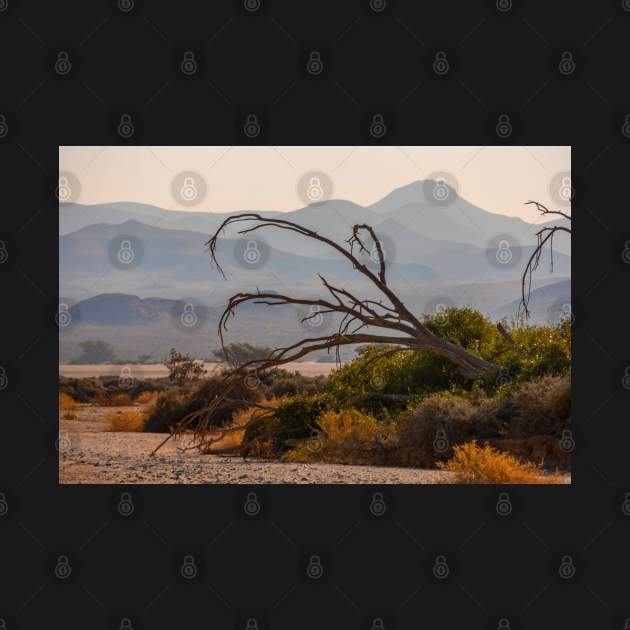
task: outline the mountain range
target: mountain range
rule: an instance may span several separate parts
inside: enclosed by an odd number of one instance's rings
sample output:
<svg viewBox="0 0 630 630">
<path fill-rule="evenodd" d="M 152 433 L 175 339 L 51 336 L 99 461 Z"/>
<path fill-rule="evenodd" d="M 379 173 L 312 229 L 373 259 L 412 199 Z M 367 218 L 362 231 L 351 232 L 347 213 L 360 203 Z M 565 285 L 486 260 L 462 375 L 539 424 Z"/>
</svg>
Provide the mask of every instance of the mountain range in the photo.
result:
<svg viewBox="0 0 630 630">
<path fill-rule="evenodd" d="M 140 203 L 121 202 L 95 205 L 60 204 L 59 234 L 60 296 L 71 305 L 77 324 L 60 336 L 61 357 L 74 355 L 80 339 L 100 337 L 115 342 L 119 349 L 142 355 L 141 342 L 147 334 L 158 344 L 188 345 L 199 353 L 199 334 L 204 334 L 204 357 L 215 343 L 215 330 L 210 334 L 207 328 L 183 332 L 172 324 L 172 313 L 189 300 L 198 305 L 204 323 L 215 323 L 229 296 L 240 291 L 266 290 L 310 296 L 322 295 L 318 272 L 334 284 L 352 287 L 366 297 L 375 297 L 374 289 L 339 253 L 320 243 L 285 230 L 267 228 L 242 237 L 232 225 L 218 241 L 217 254 L 228 280 L 212 265 L 205 245 L 210 235 L 232 214 L 174 211 Z M 373 226 L 384 247 L 390 284 L 412 309 L 419 313 L 437 303 L 469 304 L 495 318 L 514 317 L 519 303 L 521 274 L 536 242 L 536 231 L 546 224 L 530 224 L 518 218 L 487 212 L 451 191 L 454 201 L 445 207 L 426 196 L 427 182 L 417 181 L 395 190 L 367 208 L 346 200 L 331 200 L 304 207 L 280 216 L 342 243 L 350 236 L 352 224 L 365 223 Z M 544 252 L 534 278 L 531 309 L 533 323 L 547 321 L 550 307 L 559 302 L 570 300 L 570 239 L 564 234 L 554 242 L 553 273 L 548 249 Z M 264 329 L 265 345 L 293 340 L 300 331 L 294 311 L 266 313 L 252 307 L 244 309 L 233 331 L 260 344 L 260 331 Z M 111 247 L 125 240 L 137 244 L 137 258 L 131 266 L 117 264 Z M 262 249 L 262 264 L 244 265 L 243 253 L 249 239 L 255 239 Z M 507 264 L 496 256 L 502 241 L 508 242 Z M 376 268 L 368 254 L 361 254 L 362 261 Z M 278 216 L 276 212 L 259 212 L 264 217 Z"/>
</svg>

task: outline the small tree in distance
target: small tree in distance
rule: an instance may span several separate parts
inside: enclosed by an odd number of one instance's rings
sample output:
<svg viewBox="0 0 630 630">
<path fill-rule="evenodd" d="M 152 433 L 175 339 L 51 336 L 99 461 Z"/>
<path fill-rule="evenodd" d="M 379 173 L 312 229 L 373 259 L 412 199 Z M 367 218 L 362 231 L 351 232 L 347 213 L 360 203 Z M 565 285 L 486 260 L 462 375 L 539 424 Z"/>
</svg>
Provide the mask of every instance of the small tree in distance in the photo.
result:
<svg viewBox="0 0 630 630">
<path fill-rule="evenodd" d="M 115 352 L 113 346 L 109 343 L 100 339 L 95 340 L 88 340 L 78 343 L 82 353 L 77 357 L 70 360 L 70 364 L 95 364 L 112 363 L 115 359 Z"/>
<path fill-rule="evenodd" d="M 187 382 L 200 379 L 205 373 L 203 362 L 195 359 L 188 354 L 178 352 L 171 347 L 169 359 L 164 362 L 169 372 L 169 380 L 178 385 L 183 385 Z"/>
<path fill-rule="evenodd" d="M 265 347 L 256 346 L 245 341 L 244 343 L 230 343 L 219 349 L 213 350 L 214 357 L 219 361 L 228 363 L 232 367 L 237 367 L 247 362 L 263 360 L 270 356 L 272 349 Z"/>
</svg>

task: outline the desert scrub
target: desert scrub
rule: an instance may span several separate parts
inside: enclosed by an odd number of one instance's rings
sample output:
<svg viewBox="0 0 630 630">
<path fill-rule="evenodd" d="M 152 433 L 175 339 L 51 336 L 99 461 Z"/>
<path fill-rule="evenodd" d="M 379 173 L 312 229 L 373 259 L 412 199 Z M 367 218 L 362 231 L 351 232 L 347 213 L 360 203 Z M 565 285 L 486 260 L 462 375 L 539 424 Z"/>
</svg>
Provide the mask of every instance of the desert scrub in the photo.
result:
<svg viewBox="0 0 630 630">
<path fill-rule="evenodd" d="M 521 383 L 513 389 L 509 397 L 513 412 L 509 427 L 509 437 L 527 437 L 535 435 L 560 435 L 563 429 L 570 429 L 571 403 L 571 382 L 568 374 L 563 376 L 546 376 L 530 381 Z"/>
<path fill-rule="evenodd" d="M 146 421 L 146 415 L 141 409 L 130 409 L 126 410 L 113 411 L 106 415 L 106 420 L 110 431 L 121 432 L 135 432 L 142 431 Z"/>
<path fill-rule="evenodd" d="M 327 408 L 327 402 L 324 396 L 320 394 L 314 395 L 300 395 L 281 401 L 272 416 L 250 424 L 246 429 L 243 441 L 247 452 L 250 450 L 250 444 L 261 441 L 270 441 L 270 446 L 267 450 L 271 452 L 280 453 L 288 449 L 288 441 L 300 440 L 307 438 L 319 430 L 317 419 Z"/>
<path fill-rule="evenodd" d="M 398 445 L 394 457 L 397 464 L 402 466 L 423 467 L 434 467 L 437 461 L 444 460 L 452 456 L 454 445 L 480 437 L 496 436 L 499 432 L 494 415 L 489 412 L 490 403 L 485 400 L 479 405 L 468 399 L 457 395 L 440 393 L 428 396 L 410 413 L 401 419 L 397 426 L 397 437 Z"/>
<path fill-rule="evenodd" d="M 214 398 L 221 393 L 222 381 L 221 377 L 214 377 L 192 382 L 180 387 L 174 386 L 160 392 L 156 401 L 149 410 L 145 431 L 152 432 L 166 432 L 189 414 L 205 409 Z M 221 402 L 215 410 L 212 419 L 212 424 L 216 426 L 223 426 L 232 419 L 233 414 L 250 406 L 250 402 L 259 402 L 262 398 L 262 393 L 256 388 L 249 387 L 241 380 L 231 392 L 228 400 Z"/>
<path fill-rule="evenodd" d="M 363 413 L 355 409 L 338 411 L 328 411 L 322 414 L 317 421 L 321 430 L 304 443 L 289 451 L 282 457 L 286 461 L 322 461 L 332 463 L 373 465 L 385 463 L 386 457 L 387 428 L 370 414 Z"/>
<path fill-rule="evenodd" d="M 60 391 L 59 396 L 59 410 L 66 410 L 70 411 L 75 410 L 78 406 L 77 402 L 68 394 Z"/>
<path fill-rule="evenodd" d="M 438 462 L 438 468 L 454 474 L 448 483 L 467 484 L 547 484 L 562 483 L 557 475 L 547 475 L 541 467 L 534 463 L 521 463 L 514 457 L 508 453 L 498 451 L 488 445 L 480 446 L 474 441 L 463 444 L 456 445 L 453 450 L 453 457 L 445 462 Z"/>
<path fill-rule="evenodd" d="M 147 405 L 151 405 L 155 404 L 158 396 L 158 392 L 154 391 L 150 392 L 151 391 L 144 391 L 138 395 L 135 399 L 135 403 Z"/>
</svg>

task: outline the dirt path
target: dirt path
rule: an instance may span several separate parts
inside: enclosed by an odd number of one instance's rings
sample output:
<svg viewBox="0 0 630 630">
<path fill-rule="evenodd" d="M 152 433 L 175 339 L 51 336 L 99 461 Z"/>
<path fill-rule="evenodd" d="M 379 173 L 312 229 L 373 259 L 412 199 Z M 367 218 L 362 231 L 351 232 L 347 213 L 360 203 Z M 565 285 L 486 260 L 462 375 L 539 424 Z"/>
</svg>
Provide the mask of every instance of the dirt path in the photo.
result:
<svg viewBox="0 0 630 630">
<path fill-rule="evenodd" d="M 274 462 L 263 460 L 244 461 L 240 458 L 230 458 L 198 454 L 194 451 L 181 452 L 180 448 L 186 444 L 171 440 L 152 458 L 148 454 L 165 438 L 166 434 L 111 432 L 107 431 L 106 414 L 128 407 L 96 407 L 83 405 L 75 412 L 79 419 L 71 420 L 61 418 L 59 445 L 59 482 L 65 484 L 94 483 L 117 484 L 164 484 L 171 483 L 204 484 L 432 484 L 447 479 L 448 473 L 432 470 L 327 464 L 305 464 Z"/>
</svg>

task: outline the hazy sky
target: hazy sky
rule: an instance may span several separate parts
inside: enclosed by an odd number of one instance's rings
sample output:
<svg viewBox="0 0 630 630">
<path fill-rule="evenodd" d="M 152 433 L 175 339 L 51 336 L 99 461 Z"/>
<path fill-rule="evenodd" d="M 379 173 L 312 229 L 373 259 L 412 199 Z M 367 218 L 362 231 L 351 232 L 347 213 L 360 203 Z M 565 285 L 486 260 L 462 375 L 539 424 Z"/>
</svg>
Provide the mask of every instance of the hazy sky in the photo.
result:
<svg viewBox="0 0 630 630">
<path fill-rule="evenodd" d="M 266 210 L 289 211 L 305 206 L 298 193 L 298 182 L 306 173 L 315 171 L 327 174 L 333 186 L 332 197 L 350 200 L 361 205 L 368 205 L 380 199 L 396 188 L 439 172 L 446 172 L 457 181 L 460 196 L 489 211 L 520 217 L 528 221 L 539 221 L 537 213 L 523 202 L 533 199 L 556 208 L 550 189 L 558 174 L 571 171 L 570 147 L 198 147 L 60 147 L 60 170 L 72 173 L 80 182 L 81 192 L 77 202 L 88 204 L 121 201 L 137 201 L 175 210 L 222 212 L 238 210 Z M 192 171 L 202 176 L 208 187 L 204 202 L 195 207 L 183 207 L 172 194 L 172 182 L 182 171 Z"/>
</svg>

